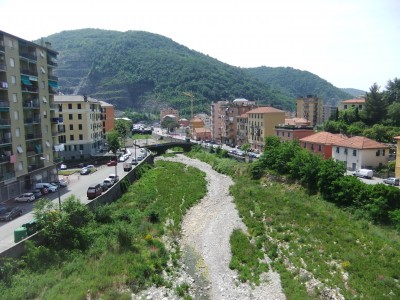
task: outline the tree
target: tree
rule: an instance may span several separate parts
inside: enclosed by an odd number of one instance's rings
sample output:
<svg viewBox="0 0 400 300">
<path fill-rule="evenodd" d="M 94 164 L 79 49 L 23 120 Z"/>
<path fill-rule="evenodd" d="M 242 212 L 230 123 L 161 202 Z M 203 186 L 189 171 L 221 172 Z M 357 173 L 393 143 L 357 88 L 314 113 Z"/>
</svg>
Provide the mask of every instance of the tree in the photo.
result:
<svg viewBox="0 0 400 300">
<path fill-rule="evenodd" d="M 162 128 L 166 128 L 168 129 L 168 133 L 172 131 L 179 126 L 178 122 L 175 117 L 165 116 L 161 122 L 161 126 Z"/>
<path fill-rule="evenodd" d="M 379 123 L 386 118 L 387 110 L 387 104 L 384 99 L 383 94 L 379 90 L 380 88 L 375 82 L 371 87 L 369 92 L 366 93 L 366 100 L 364 112 L 365 124 L 371 125 Z"/>
<path fill-rule="evenodd" d="M 119 133 L 115 130 L 114 129 L 106 133 L 106 138 L 108 145 L 108 146 L 112 153 L 116 154 L 116 153 L 121 146 L 119 137 Z"/>
<path fill-rule="evenodd" d="M 131 133 L 132 123 L 131 121 L 121 119 L 117 119 L 116 121 L 115 119 L 114 129 L 118 132 L 119 136 L 121 139 L 121 147 L 125 147 L 126 143 L 127 136 Z"/>
</svg>

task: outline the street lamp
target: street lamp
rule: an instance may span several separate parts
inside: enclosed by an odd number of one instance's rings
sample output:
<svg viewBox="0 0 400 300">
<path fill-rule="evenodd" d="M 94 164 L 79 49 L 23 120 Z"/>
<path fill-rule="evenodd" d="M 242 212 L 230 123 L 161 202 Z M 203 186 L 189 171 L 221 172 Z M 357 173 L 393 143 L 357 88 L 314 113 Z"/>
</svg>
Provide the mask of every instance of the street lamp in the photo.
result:
<svg viewBox="0 0 400 300">
<path fill-rule="evenodd" d="M 60 188 L 59 179 L 58 168 L 58 164 L 62 162 L 55 163 L 57 162 L 53 162 L 43 157 L 40 157 L 41 160 L 45 160 L 52 163 L 56 166 L 56 174 L 57 182 L 56 180 L 57 186 L 58 195 L 59 209 L 61 212 L 62 208 L 61 210 L 61 205 Z"/>
</svg>

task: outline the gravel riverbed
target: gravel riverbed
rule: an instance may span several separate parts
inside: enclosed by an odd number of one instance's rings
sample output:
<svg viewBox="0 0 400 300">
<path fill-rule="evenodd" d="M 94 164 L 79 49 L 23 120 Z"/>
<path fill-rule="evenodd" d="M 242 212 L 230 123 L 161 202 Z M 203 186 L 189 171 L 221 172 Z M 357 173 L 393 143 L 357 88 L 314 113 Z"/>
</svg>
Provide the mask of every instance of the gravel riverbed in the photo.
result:
<svg viewBox="0 0 400 300">
<path fill-rule="evenodd" d="M 182 237 L 179 243 L 182 254 L 182 265 L 179 272 L 173 280 L 176 286 L 184 282 L 190 286 L 189 293 L 193 299 L 222 299 L 226 300 L 241 299 L 286 299 L 281 286 L 279 274 L 271 271 L 262 275 L 261 284 L 257 286 L 247 283 L 241 283 L 238 279 L 237 271 L 229 269 L 231 254 L 229 239 L 233 230 L 237 228 L 247 231 L 246 227 L 240 218 L 232 197 L 229 193 L 229 189 L 233 182 L 230 177 L 216 172 L 209 165 L 198 160 L 189 158 L 180 154 L 174 157 L 158 158 L 171 161 L 180 162 L 199 169 L 206 173 L 206 179 L 208 183 L 208 191 L 205 197 L 196 205 L 189 210 L 185 216 L 182 225 Z M 179 298 L 173 291 L 165 288 L 157 288 L 153 287 L 133 297 L 135 299 L 175 299 Z"/>
</svg>

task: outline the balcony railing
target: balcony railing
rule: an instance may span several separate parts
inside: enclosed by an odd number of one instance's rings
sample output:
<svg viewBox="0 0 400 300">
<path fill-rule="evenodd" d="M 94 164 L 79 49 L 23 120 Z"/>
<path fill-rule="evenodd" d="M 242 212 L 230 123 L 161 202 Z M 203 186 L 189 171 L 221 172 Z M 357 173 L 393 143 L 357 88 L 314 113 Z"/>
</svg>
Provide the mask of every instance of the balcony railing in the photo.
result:
<svg viewBox="0 0 400 300">
<path fill-rule="evenodd" d="M 15 172 L 9 172 L 5 173 L 0 173 L 0 181 L 3 181 L 8 180 L 14 178 L 15 178 Z"/>
<path fill-rule="evenodd" d="M 38 74 L 37 70 L 23 69 L 20 70 L 21 74 L 34 76 L 37 77 L 38 75 Z"/>
<path fill-rule="evenodd" d="M 58 77 L 53 75 L 48 75 L 48 78 L 49 80 L 58 81 Z"/>
<path fill-rule="evenodd" d="M 39 108 L 40 106 L 38 100 L 34 101 L 30 100 L 31 101 L 25 101 L 23 105 L 24 108 Z"/>
<path fill-rule="evenodd" d="M 38 93 L 38 88 L 33 86 L 25 86 L 22 88 L 22 92 L 25 93 Z"/>
<path fill-rule="evenodd" d="M 8 155 L 0 155 L 0 164 L 5 163 L 11 162 L 10 161 L 10 157 L 12 156 Z"/>
<path fill-rule="evenodd" d="M 11 124 L 11 120 L 9 119 L 0 119 L 0 126 L 10 126 Z"/>
<path fill-rule="evenodd" d="M 38 118 L 28 118 L 24 119 L 24 124 L 33 124 L 40 123 L 40 118 L 36 117 Z"/>
<path fill-rule="evenodd" d="M 0 63 L 0 71 L 6 71 L 7 69 L 7 68 L 6 64 L 2 63 Z"/>
<path fill-rule="evenodd" d="M 25 139 L 28 140 L 40 139 L 42 138 L 42 134 L 40 133 L 29 133 L 25 135 Z"/>
<path fill-rule="evenodd" d="M 0 144 L 4 145 L 5 144 L 11 144 L 12 142 L 12 138 L 10 137 L 8 138 L 4 138 L 0 139 Z"/>
<path fill-rule="evenodd" d="M 9 108 L 10 106 L 10 104 L 8 100 L 0 100 L 0 108 Z"/>
<path fill-rule="evenodd" d="M 53 59 L 49 58 L 47 61 L 47 64 L 53 66 L 58 66 L 57 61 L 56 63 Z"/>
<path fill-rule="evenodd" d="M 0 81 L 0 89 L 8 89 L 8 83 L 4 81 Z"/>
<path fill-rule="evenodd" d="M 20 52 L 19 55 L 21 57 L 28 58 L 26 59 L 35 60 L 36 62 L 37 58 L 36 55 L 33 53 L 24 52 Z"/>
</svg>

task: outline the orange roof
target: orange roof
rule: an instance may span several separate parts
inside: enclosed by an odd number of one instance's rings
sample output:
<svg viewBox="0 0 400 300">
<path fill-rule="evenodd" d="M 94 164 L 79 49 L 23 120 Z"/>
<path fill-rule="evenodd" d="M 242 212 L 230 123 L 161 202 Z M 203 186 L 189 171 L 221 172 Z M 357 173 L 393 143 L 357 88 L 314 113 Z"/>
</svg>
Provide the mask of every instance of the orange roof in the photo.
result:
<svg viewBox="0 0 400 300">
<path fill-rule="evenodd" d="M 335 145 L 349 148 L 358 149 L 376 149 L 389 148 L 389 146 L 387 146 L 374 140 L 365 137 L 359 136 L 355 136 L 353 137 L 346 139 L 348 140 L 339 141 L 333 144 Z"/>
<path fill-rule="evenodd" d="M 285 119 L 285 125 L 294 125 L 303 124 L 307 124 L 309 125 L 310 123 L 311 122 L 304 118 L 287 118 L 289 119 Z"/>
<path fill-rule="evenodd" d="M 345 140 L 348 138 L 341 134 L 334 134 L 327 132 L 319 132 L 304 138 L 300 139 L 301 142 L 305 142 L 328 145 L 335 144 L 340 141 Z"/>
<path fill-rule="evenodd" d="M 344 100 L 340 102 L 346 104 L 351 103 L 364 103 L 366 102 L 365 99 L 350 99 L 348 100 Z"/>
<path fill-rule="evenodd" d="M 285 113 L 283 112 L 285 111 L 281 110 L 271 107 L 260 107 L 256 108 L 247 112 L 247 114 L 254 113 L 273 113 L 280 112 Z"/>
</svg>

